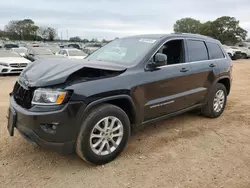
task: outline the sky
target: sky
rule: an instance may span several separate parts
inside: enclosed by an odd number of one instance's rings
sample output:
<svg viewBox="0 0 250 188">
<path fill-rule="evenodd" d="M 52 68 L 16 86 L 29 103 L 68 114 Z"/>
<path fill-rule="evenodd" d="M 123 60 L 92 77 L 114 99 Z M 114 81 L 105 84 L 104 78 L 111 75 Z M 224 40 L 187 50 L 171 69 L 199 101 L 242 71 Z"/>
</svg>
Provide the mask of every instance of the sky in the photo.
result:
<svg viewBox="0 0 250 188">
<path fill-rule="evenodd" d="M 163 0 L 38 0 L 6 0 L 0 0 L 0 29 L 3 29 L 6 24 L 11 20 L 19 20 L 29 18 L 33 20 L 38 26 L 48 26 L 56 28 L 59 36 L 65 39 L 74 36 L 79 36 L 82 38 L 114 39 L 116 37 L 128 36 L 138 34 L 167 33 L 172 33 L 174 23 L 179 19 L 186 17 L 191 17 L 202 22 L 215 19 L 221 16 L 229 16 L 236 17 L 240 22 L 240 26 L 244 29 L 250 32 L 250 0 L 211 0 L 207 1 L 201 0 L 177 0 L 173 1 Z"/>
</svg>

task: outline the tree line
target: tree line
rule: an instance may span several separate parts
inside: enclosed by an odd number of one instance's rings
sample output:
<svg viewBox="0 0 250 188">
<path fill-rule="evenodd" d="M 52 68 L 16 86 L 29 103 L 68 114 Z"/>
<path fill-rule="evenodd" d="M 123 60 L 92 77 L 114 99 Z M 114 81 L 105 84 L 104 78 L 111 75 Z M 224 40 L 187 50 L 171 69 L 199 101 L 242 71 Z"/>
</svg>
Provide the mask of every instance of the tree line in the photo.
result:
<svg viewBox="0 0 250 188">
<path fill-rule="evenodd" d="M 233 45 L 240 41 L 246 40 L 247 35 L 247 31 L 240 27 L 239 22 L 236 18 L 227 16 L 222 16 L 213 21 L 209 21 L 202 23 L 201 21 L 191 18 L 184 18 L 177 20 L 174 26 L 174 31 L 184 33 L 193 33 L 200 34 L 212 37 L 219 40 L 224 44 Z M 4 30 L 0 30 L 0 38 L 3 37 L 9 38 L 11 40 L 30 40 L 37 41 L 41 40 L 46 41 L 54 41 L 58 35 L 56 29 L 52 27 L 44 27 L 36 25 L 34 21 L 30 19 L 24 19 L 22 20 L 12 20 L 5 26 Z M 73 42 L 98 42 L 98 39 L 87 40 L 89 39 L 82 39 L 78 36 L 68 39 Z M 104 39 L 101 42 L 105 43 L 110 42 Z M 250 41 L 248 38 L 247 41 Z"/>
<path fill-rule="evenodd" d="M 55 28 L 49 27 L 43 27 L 36 25 L 34 21 L 30 19 L 24 19 L 22 20 L 13 20 L 8 23 L 5 27 L 4 30 L 0 30 L 0 38 L 8 38 L 11 40 L 36 40 L 53 41 L 57 37 L 57 33 Z"/>
<path fill-rule="evenodd" d="M 233 17 L 226 16 L 222 16 L 213 21 L 208 21 L 204 23 L 203 23 L 198 20 L 191 18 L 184 18 L 176 21 L 174 25 L 174 32 L 187 33 L 201 34 L 204 35 L 209 36 L 221 41 L 224 44 L 233 45 L 237 43 L 238 42 L 246 40 L 247 35 L 247 31 L 242 28 L 239 24 L 240 22 Z"/>
</svg>

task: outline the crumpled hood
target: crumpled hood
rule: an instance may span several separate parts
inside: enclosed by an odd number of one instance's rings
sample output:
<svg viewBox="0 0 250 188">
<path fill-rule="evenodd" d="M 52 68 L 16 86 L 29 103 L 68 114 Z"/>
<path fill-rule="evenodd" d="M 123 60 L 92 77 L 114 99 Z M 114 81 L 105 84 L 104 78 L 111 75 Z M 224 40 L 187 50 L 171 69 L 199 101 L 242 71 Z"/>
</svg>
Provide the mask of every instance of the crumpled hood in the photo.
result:
<svg viewBox="0 0 250 188">
<path fill-rule="evenodd" d="M 80 60 L 74 60 L 68 59 L 64 58 L 66 59 L 45 59 L 37 60 L 34 62 L 29 64 L 22 72 L 19 78 L 19 81 L 28 87 L 41 87 L 54 85 L 62 83 L 64 83 L 69 76 L 73 73 L 85 67 L 90 68 L 102 69 L 103 70 L 122 71 L 126 70 L 126 67 L 113 63 L 108 62 L 96 61 L 89 61 L 84 59 Z"/>
</svg>

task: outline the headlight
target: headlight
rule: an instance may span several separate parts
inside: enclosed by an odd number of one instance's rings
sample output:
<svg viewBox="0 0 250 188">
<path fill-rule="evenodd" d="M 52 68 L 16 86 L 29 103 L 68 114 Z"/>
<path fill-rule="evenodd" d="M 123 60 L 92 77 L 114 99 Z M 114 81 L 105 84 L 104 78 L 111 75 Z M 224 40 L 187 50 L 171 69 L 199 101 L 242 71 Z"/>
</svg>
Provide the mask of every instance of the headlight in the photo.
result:
<svg viewBox="0 0 250 188">
<path fill-rule="evenodd" d="M 37 89 L 36 91 L 35 89 L 34 95 L 32 100 L 32 104 L 47 105 L 58 105 L 63 103 L 64 102 L 67 95 L 68 94 L 67 91 L 62 91 L 50 89 Z"/>
<path fill-rule="evenodd" d="M 4 66 L 8 67 L 8 64 L 0 62 L 1 67 L 2 66 Z"/>
</svg>

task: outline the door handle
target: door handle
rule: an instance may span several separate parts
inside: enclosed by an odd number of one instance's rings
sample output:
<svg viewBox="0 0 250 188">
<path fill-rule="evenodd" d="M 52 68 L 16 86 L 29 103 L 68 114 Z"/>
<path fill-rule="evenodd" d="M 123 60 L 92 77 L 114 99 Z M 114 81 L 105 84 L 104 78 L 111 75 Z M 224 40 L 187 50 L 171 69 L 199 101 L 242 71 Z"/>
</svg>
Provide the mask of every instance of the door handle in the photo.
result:
<svg viewBox="0 0 250 188">
<path fill-rule="evenodd" d="M 181 72 L 185 72 L 190 71 L 186 68 L 183 68 L 179 71 Z"/>
<path fill-rule="evenodd" d="M 212 64 L 209 65 L 209 67 L 215 67 L 216 65 L 212 63 Z"/>
</svg>

